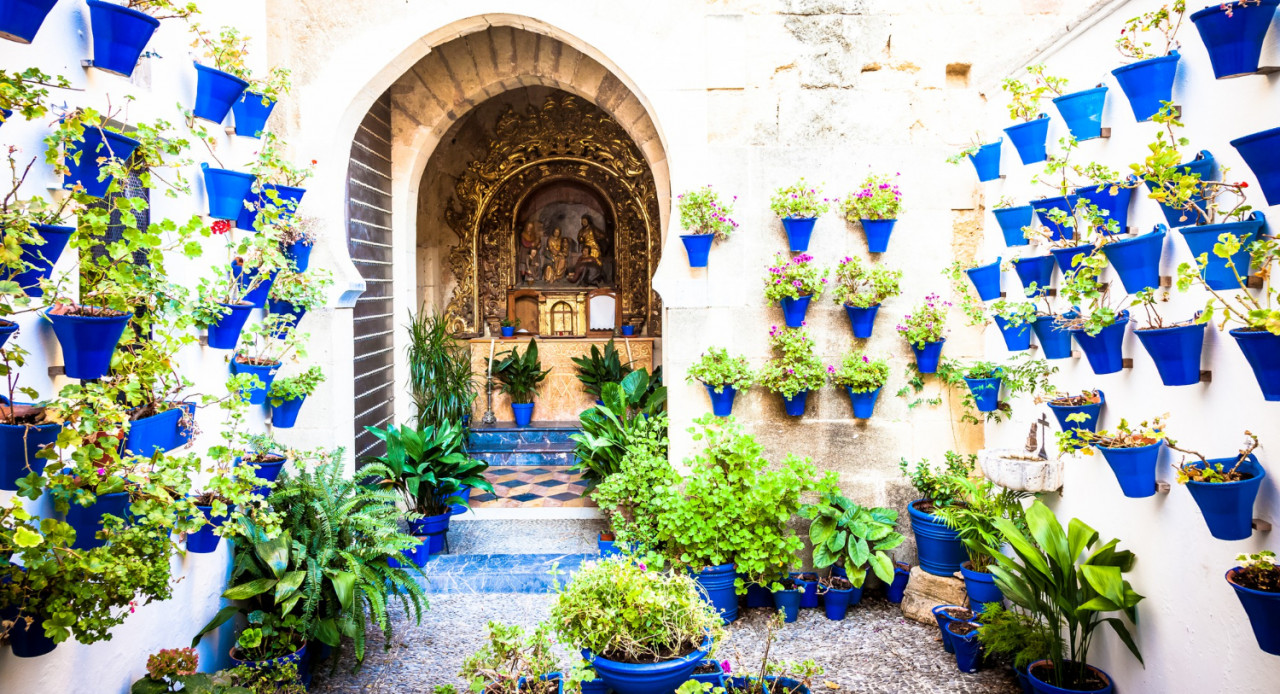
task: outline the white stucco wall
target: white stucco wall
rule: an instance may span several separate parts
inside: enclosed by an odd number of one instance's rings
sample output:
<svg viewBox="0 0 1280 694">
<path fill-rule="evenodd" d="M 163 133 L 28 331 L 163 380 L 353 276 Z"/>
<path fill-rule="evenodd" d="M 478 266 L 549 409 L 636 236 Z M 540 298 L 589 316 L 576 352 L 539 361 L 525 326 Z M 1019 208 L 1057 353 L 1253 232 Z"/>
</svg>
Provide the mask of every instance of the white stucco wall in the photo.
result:
<svg viewBox="0 0 1280 694">
<path fill-rule="evenodd" d="M 1139 557 L 1129 581 L 1147 599 L 1140 604 L 1136 638 L 1147 663 L 1144 670 L 1110 634 L 1096 642 L 1090 658 L 1116 678 L 1118 692 L 1274 692 L 1280 675 L 1280 658 L 1259 651 L 1242 608 L 1223 576 L 1237 554 L 1279 548 L 1275 530 L 1232 543 L 1213 539 L 1187 489 L 1176 484 L 1171 466 L 1181 458 L 1165 448 L 1160 460 L 1159 479 L 1171 483 L 1171 492 L 1144 499 L 1125 499 L 1102 456 L 1067 458 L 1062 496 L 1047 499 L 1062 521 L 1076 516 Z M 1232 337 L 1211 327 L 1207 332 L 1202 368 L 1212 371 L 1212 382 L 1182 387 L 1163 387 L 1150 357 L 1130 330 L 1123 353 L 1133 360 L 1133 369 L 1096 377 L 1083 358 L 1051 361 L 1061 369 L 1054 382 L 1070 392 L 1099 387 L 1107 397 L 1100 424 L 1112 429 L 1123 417 L 1134 423 L 1169 412 L 1168 432 L 1180 445 L 1216 457 L 1230 456 L 1242 445 L 1245 428 L 1259 435 L 1262 445 L 1256 454 L 1269 475 L 1264 481 L 1253 516 L 1280 525 L 1280 498 L 1275 477 L 1280 431 L 1274 425 L 1280 404 L 1264 402 L 1255 378 Z M 1275 77 L 1253 76 L 1216 82 L 1198 34 L 1188 20 L 1181 33 L 1181 59 L 1173 100 L 1182 107 L 1189 157 L 1206 148 L 1230 171 L 1228 180 L 1249 182 L 1250 203 L 1270 216 L 1273 235 L 1280 212 L 1266 204 L 1251 172 L 1228 142 L 1234 138 L 1276 126 L 1280 89 Z M 1081 142 L 1074 161 L 1096 161 L 1127 173 L 1129 163 L 1142 160 L 1159 126 L 1135 122 L 1129 104 L 1110 71 L 1123 63 L 1112 45 L 1126 19 L 1163 4 L 1155 0 L 1133 1 L 1031 61 L 1047 63 L 1049 73 L 1071 78 L 1070 92 L 1105 83 L 1110 88 L 1102 124 L 1112 129 L 1110 138 Z M 983 185 L 988 206 L 1007 195 L 1019 203 L 1052 194 L 1029 184 L 1039 165 L 1023 166 L 1006 137 L 1002 164 L 1006 179 Z M 1044 413 L 1058 427 L 1048 409 L 1024 402 L 1013 405 L 1018 415 L 1011 423 L 986 426 L 987 445 L 1021 448 L 1031 421 Z M 1144 233 L 1165 219 L 1142 185 L 1130 208 L 1130 225 Z M 1205 304 L 1206 292 L 1195 288 L 1183 296 L 1174 290 L 1162 312 L 1166 319 L 1185 320 Z M 1179 264 L 1193 259 L 1176 230 L 1166 236 L 1160 274 L 1174 275 Z M 1014 256 L 1004 245 L 994 218 L 987 212 L 982 260 Z M 990 114 L 981 131 L 994 138 L 1010 122 L 993 87 Z M 987 354 L 994 359 L 1008 356 L 998 331 L 992 326 L 986 334 Z M 1277 64 L 1280 31 L 1273 25 L 1262 64 Z M 1051 103 L 1044 104 L 1053 118 L 1049 140 L 1054 143 L 1067 129 Z M 1003 276 L 1004 290 L 1017 293 L 1020 285 L 1014 272 Z M 1207 661 L 1191 653 L 1213 653 Z M 1018 254 L 1045 254 L 1042 248 Z M 1207 3 L 1190 3 L 1192 12 Z"/>
</svg>

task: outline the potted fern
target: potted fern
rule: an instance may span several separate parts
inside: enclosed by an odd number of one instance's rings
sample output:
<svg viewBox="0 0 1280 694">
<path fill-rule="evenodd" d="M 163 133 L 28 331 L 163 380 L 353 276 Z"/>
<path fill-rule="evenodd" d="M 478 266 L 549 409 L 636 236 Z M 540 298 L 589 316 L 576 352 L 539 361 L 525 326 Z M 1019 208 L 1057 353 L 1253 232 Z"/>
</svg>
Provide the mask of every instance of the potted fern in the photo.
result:
<svg viewBox="0 0 1280 694">
<path fill-rule="evenodd" d="M 697 381 L 703 384 L 712 402 L 713 414 L 719 418 L 731 415 L 735 397 L 738 392 L 750 388 L 755 377 L 746 358 L 741 356 L 731 356 L 724 348 L 710 347 L 690 368 L 687 375 L 688 382 Z"/>
<path fill-rule="evenodd" d="M 502 392 L 509 396 L 516 426 L 527 427 L 531 422 L 535 406 L 535 400 L 541 385 L 552 369 L 543 370 L 539 358 L 536 340 L 530 339 L 526 351 L 522 354 L 518 346 L 500 354 L 489 362 L 490 371 L 500 383 Z"/>
<path fill-rule="evenodd" d="M 1004 597 L 996 585 L 990 569 L 996 562 L 987 548 L 1000 546 L 1003 541 L 995 523 L 1002 518 L 1011 521 L 1018 527 L 1025 527 L 1021 500 L 1033 496 L 1028 493 L 998 487 L 989 480 L 975 480 L 957 477 L 953 480 L 958 492 L 957 503 L 938 509 L 936 513 L 946 526 L 956 532 L 965 548 L 968 558 L 960 567 L 972 611 L 982 613 L 988 604 L 1002 605 Z"/>
<path fill-rule="evenodd" d="M 320 366 L 312 366 L 301 374 L 273 380 L 267 396 L 272 408 L 271 421 L 273 428 L 290 428 L 295 425 L 300 409 L 307 396 L 311 395 L 326 378 Z"/>
</svg>

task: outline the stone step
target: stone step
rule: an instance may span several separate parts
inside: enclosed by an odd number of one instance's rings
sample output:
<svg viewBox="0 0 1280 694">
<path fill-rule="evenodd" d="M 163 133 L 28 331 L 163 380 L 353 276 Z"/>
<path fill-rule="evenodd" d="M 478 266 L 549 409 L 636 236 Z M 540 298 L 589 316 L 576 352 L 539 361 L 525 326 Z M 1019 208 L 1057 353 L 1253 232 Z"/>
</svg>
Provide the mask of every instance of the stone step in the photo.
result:
<svg viewBox="0 0 1280 694">
<path fill-rule="evenodd" d="M 573 443 L 569 436 L 580 431 L 577 422 L 536 422 L 529 427 L 516 427 L 511 423 L 499 423 L 491 426 L 472 429 L 468 443 L 469 450 L 473 452 L 490 451 L 508 451 L 552 444 L 567 445 L 572 448 Z"/>
<path fill-rule="evenodd" d="M 465 514 L 451 518 L 448 535 L 450 553 L 455 555 L 476 554 L 480 555 L 501 554 L 572 554 L 597 552 L 598 533 L 608 528 L 606 521 L 598 519 L 553 520 L 549 519 L 528 520 L 467 519 Z"/>
<path fill-rule="evenodd" d="M 553 593 L 557 586 L 566 583 L 583 562 L 599 558 L 598 553 L 578 554 L 544 553 L 540 554 L 452 554 L 438 555 L 429 560 L 424 570 L 427 576 L 425 580 L 419 579 L 426 591 L 432 593 Z"/>
<path fill-rule="evenodd" d="M 551 444 L 542 449 L 536 450 L 483 451 L 471 450 L 470 455 L 474 458 L 483 460 L 493 467 L 520 466 L 574 466 L 578 461 L 571 445 L 567 448 L 557 448 L 555 444 Z"/>
</svg>

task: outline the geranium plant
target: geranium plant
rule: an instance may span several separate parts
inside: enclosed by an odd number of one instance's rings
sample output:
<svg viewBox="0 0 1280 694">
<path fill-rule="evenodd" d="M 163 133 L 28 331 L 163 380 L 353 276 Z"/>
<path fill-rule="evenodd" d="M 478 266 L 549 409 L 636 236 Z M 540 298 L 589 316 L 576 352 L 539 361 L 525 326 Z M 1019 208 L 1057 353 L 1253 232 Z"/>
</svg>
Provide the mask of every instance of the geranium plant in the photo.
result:
<svg viewBox="0 0 1280 694">
<path fill-rule="evenodd" d="M 1155 141 L 1148 145 L 1149 155 L 1141 162 L 1130 165 L 1134 174 L 1148 183 L 1150 190 L 1149 197 L 1157 202 L 1181 212 L 1180 221 L 1198 226 L 1231 222 L 1245 219 L 1252 210 L 1245 192 L 1248 182 L 1232 182 L 1227 179 L 1229 167 L 1219 166 L 1220 180 L 1203 180 L 1199 174 L 1186 172 L 1180 148 L 1190 145 L 1189 139 L 1179 135 L 1177 129 L 1184 127 L 1177 111 L 1167 104 L 1151 120 L 1164 128 L 1157 132 Z"/>
<path fill-rule="evenodd" d="M 802 177 L 794 184 L 777 189 L 771 199 L 770 208 L 779 218 L 815 218 L 829 211 L 831 200 L 823 196 L 821 188 L 812 186 Z"/>
<path fill-rule="evenodd" d="M 1008 108 L 1011 119 L 1028 123 L 1038 118 L 1041 112 L 1040 102 L 1046 95 L 1063 96 L 1067 83 L 1067 79 L 1047 74 L 1045 64 L 1037 64 L 1026 67 L 1028 75 L 1027 81 L 1010 77 L 1004 79 L 1001 88 L 1011 96 Z"/>
<path fill-rule="evenodd" d="M 695 380 L 713 388 L 718 393 L 723 392 L 724 387 L 728 386 L 740 391 L 748 389 L 753 384 L 755 376 L 746 358 L 741 356 L 732 356 L 723 348 L 711 347 L 691 366 L 687 374 L 687 381 L 691 382 Z"/>
<path fill-rule="evenodd" d="M 874 359 L 860 351 L 844 354 L 840 367 L 829 367 L 830 378 L 833 384 L 849 388 L 856 393 L 871 392 L 884 386 L 888 380 L 889 368 L 887 361 L 880 356 Z"/>
<path fill-rule="evenodd" d="M 1178 288 L 1183 291 L 1194 283 L 1202 286 L 1212 295 L 1196 320 L 1201 323 L 1211 322 L 1220 317 L 1220 328 L 1232 323 L 1239 323 L 1244 331 L 1266 331 L 1280 336 L 1280 308 L 1276 308 L 1275 291 L 1269 280 L 1273 266 L 1280 257 L 1280 242 L 1274 239 L 1262 239 L 1248 245 L 1251 266 L 1258 269 L 1261 276 L 1268 278 L 1261 292 L 1237 291 L 1228 293 L 1213 289 L 1205 282 L 1197 267 L 1208 263 L 1207 254 L 1202 254 L 1195 264 L 1183 263 L 1178 268 Z M 1244 248 L 1239 236 L 1229 233 L 1222 233 L 1212 252 L 1232 269 L 1241 289 L 1247 288 L 1248 269 L 1237 267 L 1233 257 Z"/>
<path fill-rule="evenodd" d="M 837 267 L 833 292 L 835 303 L 860 308 L 867 308 L 880 305 L 886 300 L 901 293 L 899 283 L 903 274 L 901 270 L 892 269 L 883 265 L 875 264 L 868 266 L 861 260 L 853 256 L 846 256 Z"/>
<path fill-rule="evenodd" d="M 1246 588 L 1265 592 L 1280 593 L 1280 566 L 1276 561 L 1276 554 L 1268 549 L 1254 554 L 1241 554 L 1236 557 L 1236 564 L 1242 568 L 1234 577 L 1235 582 Z"/>
<path fill-rule="evenodd" d="M 1137 448 L 1152 445 L 1165 439 L 1164 429 L 1165 419 L 1168 415 L 1162 415 L 1151 420 L 1142 422 L 1135 427 L 1129 424 L 1128 420 L 1122 418 L 1114 431 L 1108 430 L 1091 431 L 1087 429 L 1071 429 L 1058 433 L 1060 450 L 1077 450 L 1086 455 L 1093 455 L 1093 447 L 1114 448 Z M 1074 417 L 1078 416 L 1074 414 L 1068 417 L 1069 422 Z"/>
<path fill-rule="evenodd" d="M 1165 437 L 1165 444 L 1168 448 L 1196 457 L 1200 462 L 1199 466 L 1188 465 L 1186 459 L 1174 466 L 1178 483 L 1198 482 L 1215 484 L 1240 481 L 1252 477 L 1238 469 L 1260 445 L 1259 438 L 1247 429 L 1244 434 L 1248 442 L 1245 447 L 1238 451 L 1233 464 L 1229 468 L 1222 463 L 1212 463 L 1201 453 L 1181 447 L 1172 439 Z"/>
<path fill-rule="evenodd" d="M 490 620 L 486 628 L 487 642 L 464 661 L 459 675 L 468 683 L 470 691 L 488 694 L 556 694 L 559 690 L 558 677 L 548 677 L 554 674 L 558 676 L 558 660 L 554 652 L 548 625 L 540 623 L 528 637 L 522 627 Z"/>
<path fill-rule="evenodd" d="M 795 299 L 807 296 L 820 297 L 828 282 L 826 268 L 819 268 L 814 262 L 814 257 L 806 253 L 802 253 L 788 259 L 780 254 L 775 256 L 773 265 L 768 268 L 768 274 L 764 277 L 765 297 L 771 302 L 779 302 L 785 298 Z"/>
<path fill-rule="evenodd" d="M 774 355 L 758 373 L 758 382 L 765 388 L 786 398 L 793 398 L 803 391 L 816 390 L 824 386 L 828 372 L 817 355 L 814 341 L 803 328 L 781 328 L 774 326 L 770 331 L 771 343 Z"/>
<path fill-rule="evenodd" d="M 845 197 L 842 204 L 846 219 L 850 221 L 869 220 L 888 220 L 897 219 L 902 210 L 902 192 L 893 179 L 886 174 L 869 174 L 859 189 Z M 894 176 L 900 176 L 900 172 Z"/>
<path fill-rule="evenodd" d="M 946 327 L 947 311 L 953 303 L 942 299 L 936 294 L 931 294 L 909 314 L 904 315 L 902 320 L 896 328 L 910 344 L 922 349 L 928 343 L 943 340 L 948 332 Z"/>
<path fill-rule="evenodd" d="M 1182 24 L 1186 10 L 1186 0 L 1176 0 L 1171 4 L 1166 4 L 1155 10 L 1149 11 L 1126 21 L 1116 42 L 1117 49 L 1122 56 L 1139 61 L 1169 55 L 1177 45 L 1176 36 Z M 1154 45 L 1152 39 L 1157 40 Z"/>
<path fill-rule="evenodd" d="M 721 199 L 718 192 L 709 185 L 677 196 L 681 224 L 687 233 L 701 235 L 713 234 L 719 240 L 727 240 L 738 227 L 738 223 L 729 216 L 733 213 L 733 205 L 737 199 L 735 195 L 727 204 Z"/>
<path fill-rule="evenodd" d="M 274 379 L 268 394 L 269 401 L 273 406 L 278 407 L 286 401 L 301 399 L 311 395 L 325 379 L 324 371 L 318 366 L 312 366 L 301 374 Z"/>
</svg>

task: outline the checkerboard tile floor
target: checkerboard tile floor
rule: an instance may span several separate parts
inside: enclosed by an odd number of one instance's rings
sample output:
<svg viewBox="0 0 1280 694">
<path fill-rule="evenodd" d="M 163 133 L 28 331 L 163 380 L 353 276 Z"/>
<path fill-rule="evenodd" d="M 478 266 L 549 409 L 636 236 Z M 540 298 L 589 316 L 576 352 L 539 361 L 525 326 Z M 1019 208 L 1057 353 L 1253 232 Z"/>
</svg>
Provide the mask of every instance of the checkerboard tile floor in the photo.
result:
<svg viewBox="0 0 1280 694">
<path fill-rule="evenodd" d="M 583 494 L 588 484 L 579 474 L 572 472 L 569 466 L 542 465 L 534 467 L 528 466 L 492 466 L 485 472 L 485 478 L 494 486 L 495 494 L 483 493 L 472 496 L 471 503 L 472 508 L 535 508 L 558 507 L 596 507 L 595 503 Z"/>
</svg>

